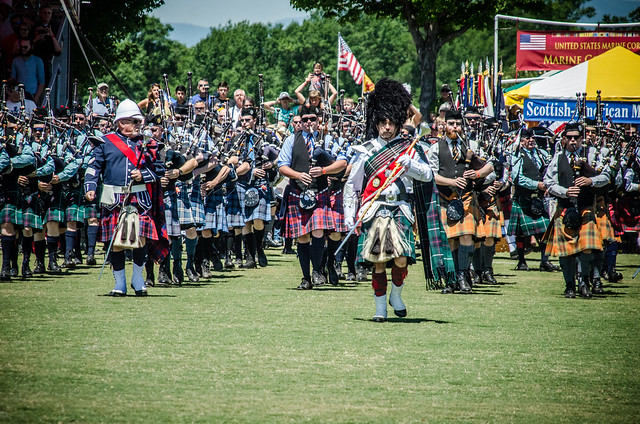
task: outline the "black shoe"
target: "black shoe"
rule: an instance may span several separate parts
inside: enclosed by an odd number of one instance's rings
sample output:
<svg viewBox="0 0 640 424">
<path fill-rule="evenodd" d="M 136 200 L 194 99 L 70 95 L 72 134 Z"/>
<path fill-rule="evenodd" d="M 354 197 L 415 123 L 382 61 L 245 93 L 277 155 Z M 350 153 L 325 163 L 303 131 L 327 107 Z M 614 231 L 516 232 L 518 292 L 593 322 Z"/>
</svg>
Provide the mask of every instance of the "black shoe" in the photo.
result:
<svg viewBox="0 0 640 424">
<path fill-rule="evenodd" d="M 10 274 L 12 278 L 15 278 L 19 276 L 19 272 L 17 266 L 18 265 L 11 267 Z"/>
<path fill-rule="evenodd" d="M 275 241 L 269 233 L 266 237 L 265 243 L 267 247 L 279 247 L 283 244 Z"/>
<path fill-rule="evenodd" d="M 155 282 L 153 277 L 152 276 L 148 276 L 145 281 L 145 286 L 155 287 Z"/>
<path fill-rule="evenodd" d="M 336 265 L 336 271 L 339 280 L 345 280 L 346 278 L 345 274 L 342 271 L 342 267 L 338 265 Z"/>
<path fill-rule="evenodd" d="M 212 275 L 211 274 L 209 261 L 205 260 L 204 259 L 201 266 L 202 274 L 202 278 L 209 279 L 207 278 L 211 278 Z"/>
<path fill-rule="evenodd" d="M 295 255 L 296 253 L 296 251 L 294 249 L 285 247 L 282 251 L 282 254 L 291 254 Z"/>
<path fill-rule="evenodd" d="M 350 272 L 348 272 L 348 274 L 346 276 L 346 281 L 351 281 L 349 282 L 356 281 L 356 275 L 354 273 Z"/>
<path fill-rule="evenodd" d="M 329 283 L 333 286 L 337 286 L 339 281 L 339 276 L 336 270 L 336 267 L 331 265 L 332 264 L 328 264 L 327 269 L 328 267 L 328 279 Z"/>
<path fill-rule="evenodd" d="M 268 266 L 268 261 L 265 253 L 263 249 L 261 249 L 261 248 L 257 250 L 257 254 L 258 264 L 260 267 L 264 267 Z"/>
<path fill-rule="evenodd" d="M 41 274 L 45 272 L 45 266 L 43 262 L 36 260 L 35 268 L 33 269 L 33 273 L 36 274 Z"/>
<path fill-rule="evenodd" d="M 303 277 L 300 284 L 297 288 L 297 290 L 311 290 L 312 288 L 312 286 L 310 282 L 304 278 Z"/>
<path fill-rule="evenodd" d="M 57 273 L 63 272 L 62 271 L 62 270 L 58 265 L 55 260 L 51 261 L 50 259 L 47 269 L 48 272 Z"/>
<path fill-rule="evenodd" d="M 242 263 L 239 267 L 239 268 L 244 269 L 254 269 L 257 267 L 256 263 L 252 258 L 248 258 L 246 262 Z"/>
<path fill-rule="evenodd" d="M 566 289 L 564 293 L 564 297 L 567 298 L 575 298 L 575 291 L 572 289 Z"/>
<path fill-rule="evenodd" d="M 22 277 L 25 278 L 31 278 L 33 275 L 33 273 L 31 269 L 30 270 L 29 262 L 27 261 L 23 261 L 22 264 Z"/>
<path fill-rule="evenodd" d="M 592 294 L 599 294 L 597 295 L 603 294 L 605 293 L 603 289 L 602 283 L 600 277 L 598 277 L 593 279 L 593 285 Z"/>
<path fill-rule="evenodd" d="M 0 280 L 7 281 L 9 281 L 11 278 L 11 269 L 8 267 L 2 267 L 2 269 L 0 272 Z"/>
<path fill-rule="evenodd" d="M 70 255 L 65 255 L 65 258 L 62 266 L 65 268 L 70 269 L 72 269 L 76 267 L 76 264 L 73 258 L 74 257 L 68 256 Z"/>
<path fill-rule="evenodd" d="M 513 250 L 515 251 L 510 252 L 510 259 L 513 260 L 518 259 L 518 254 L 517 250 Z"/>
<path fill-rule="evenodd" d="M 96 261 L 94 255 L 92 254 L 87 256 L 86 264 L 89 266 L 94 266 L 96 265 Z"/>
<path fill-rule="evenodd" d="M 190 282 L 194 283 L 199 282 L 200 279 L 194 269 L 190 268 L 187 268 L 186 270 L 186 274 Z"/>
<path fill-rule="evenodd" d="M 172 280 L 174 284 L 181 286 L 184 280 L 184 274 L 183 269 L 174 265 L 173 270 L 173 276 Z"/>
<path fill-rule="evenodd" d="M 135 295 L 139 297 L 149 296 L 148 295 L 148 293 L 146 289 L 142 289 L 144 290 L 135 290 Z"/>
<path fill-rule="evenodd" d="M 127 294 L 123 292 L 118 290 L 112 290 L 109 294 L 109 296 L 114 297 L 125 297 L 126 295 Z"/>
<path fill-rule="evenodd" d="M 229 269 L 234 268 L 235 266 L 232 260 L 230 255 L 227 255 L 226 259 L 225 257 L 224 268 Z"/>
<path fill-rule="evenodd" d="M 321 273 L 317 271 L 313 271 L 312 274 L 312 282 L 313 286 L 320 287 L 318 286 L 323 286 L 326 282 L 325 276 Z"/>
<path fill-rule="evenodd" d="M 459 271 L 457 275 L 457 283 L 459 286 L 460 293 L 467 294 L 471 293 L 472 289 L 468 282 L 467 283 L 466 275 L 466 271 Z"/>
<path fill-rule="evenodd" d="M 584 298 L 588 299 L 592 297 L 592 294 L 588 284 L 588 282 L 582 282 L 584 283 L 580 284 L 578 288 L 580 296 Z"/>
<path fill-rule="evenodd" d="M 529 271 L 530 269 L 526 263 L 526 262 L 522 261 L 524 262 L 519 262 L 515 270 L 520 271 Z"/>
<path fill-rule="evenodd" d="M 163 270 L 159 270 L 158 279 L 158 284 L 167 285 L 171 283 L 171 279 L 170 279 L 168 274 Z"/>
<path fill-rule="evenodd" d="M 557 271 L 560 269 L 559 266 L 555 265 L 548 261 L 544 261 L 540 263 L 540 271 L 544 271 L 551 272 Z"/>
<path fill-rule="evenodd" d="M 623 275 L 621 273 L 617 272 L 615 268 L 614 267 L 608 275 L 609 278 L 608 279 L 609 282 L 614 283 L 618 281 L 623 279 Z"/>
<path fill-rule="evenodd" d="M 452 286 L 447 285 L 442 289 L 440 293 L 443 294 L 453 294 L 454 292 L 454 290 Z"/>
<path fill-rule="evenodd" d="M 497 280 L 495 278 L 493 274 L 493 270 L 494 269 L 491 268 L 484 270 L 482 274 L 482 280 L 488 284 L 493 285 L 497 284 Z"/>
<path fill-rule="evenodd" d="M 480 274 L 474 270 L 469 270 L 470 282 L 470 286 L 473 287 L 473 286 L 481 283 L 482 281 Z"/>
<path fill-rule="evenodd" d="M 356 281 L 361 282 L 362 282 L 367 280 L 367 272 L 365 268 L 363 267 L 356 267 Z"/>
</svg>

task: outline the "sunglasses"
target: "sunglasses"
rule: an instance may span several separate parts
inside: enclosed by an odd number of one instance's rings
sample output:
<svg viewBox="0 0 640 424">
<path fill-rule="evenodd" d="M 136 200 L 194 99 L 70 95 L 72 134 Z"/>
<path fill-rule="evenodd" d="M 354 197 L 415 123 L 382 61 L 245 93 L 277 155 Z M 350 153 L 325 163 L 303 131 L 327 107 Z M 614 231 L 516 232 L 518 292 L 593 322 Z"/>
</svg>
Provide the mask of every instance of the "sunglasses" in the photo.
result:
<svg viewBox="0 0 640 424">
<path fill-rule="evenodd" d="M 125 124 L 130 123 L 134 125 L 140 125 L 142 122 L 142 120 L 138 119 L 122 119 L 121 121 Z"/>
<path fill-rule="evenodd" d="M 240 121 L 243 122 L 250 122 L 254 119 L 252 118 L 241 118 Z"/>
<path fill-rule="evenodd" d="M 292 124 L 300 124 L 301 122 L 301 120 L 297 120 L 292 122 L 294 123 Z"/>
<path fill-rule="evenodd" d="M 579 140 L 581 137 L 581 135 L 566 135 L 567 140 Z"/>
<path fill-rule="evenodd" d="M 307 121 L 313 122 L 317 121 L 317 117 L 315 116 L 311 116 L 313 117 L 305 117 L 301 118 L 301 122 L 309 122 Z"/>
</svg>

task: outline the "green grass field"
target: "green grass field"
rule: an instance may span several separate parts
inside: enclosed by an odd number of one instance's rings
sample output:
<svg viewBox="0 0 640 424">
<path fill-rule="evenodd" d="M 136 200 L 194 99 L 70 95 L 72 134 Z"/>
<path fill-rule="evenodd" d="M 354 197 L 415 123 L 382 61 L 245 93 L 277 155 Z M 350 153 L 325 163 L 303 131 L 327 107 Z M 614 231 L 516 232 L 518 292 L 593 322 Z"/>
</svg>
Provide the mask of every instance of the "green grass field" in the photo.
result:
<svg viewBox="0 0 640 424">
<path fill-rule="evenodd" d="M 301 277 L 295 258 L 268 250 L 270 265 L 266 269 L 217 273 L 214 279 L 181 287 L 151 288 L 148 298 L 111 298 L 106 296 L 114 281 L 109 272 L 98 282 L 99 268 L 80 268 L 64 276 L 40 276 L 29 281 L 0 284 L 0 422 L 203 422 L 272 423 L 295 422 L 373 423 L 452 422 L 577 423 L 638 422 L 640 414 L 640 341 L 639 334 L 640 278 L 630 279 L 640 263 L 640 255 L 619 255 L 619 266 L 625 279 L 616 284 L 605 284 L 606 296 L 589 300 L 564 298 L 561 273 L 513 272 L 514 262 L 499 254 L 495 264 L 499 286 L 476 286 L 472 295 L 446 295 L 425 291 L 421 264 L 411 267 L 403 297 L 410 313 L 406 319 L 391 318 L 386 324 L 370 322 L 374 307 L 370 283 L 351 283 L 304 292 L 294 290 Z M 538 266 L 533 255 L 529 256 L 530 266 Z"/>
</svg>

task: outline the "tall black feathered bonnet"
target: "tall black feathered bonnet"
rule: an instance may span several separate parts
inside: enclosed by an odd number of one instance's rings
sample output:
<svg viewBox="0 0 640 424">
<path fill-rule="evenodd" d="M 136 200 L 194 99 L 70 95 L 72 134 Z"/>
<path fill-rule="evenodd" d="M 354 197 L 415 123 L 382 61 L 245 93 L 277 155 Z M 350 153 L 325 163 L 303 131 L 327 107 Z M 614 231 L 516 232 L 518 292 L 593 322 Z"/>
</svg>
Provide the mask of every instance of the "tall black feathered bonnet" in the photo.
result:
<svg viewBox="0 0 640 424">
<path fill-rule="evenodd" d="M 406 89 L 400 82 L 384 77 L 376 83 L 374 92 L 370 94 L 368 99 L 366 116 L 367 120 L 367 138 L 369 139 L 378 137 L 377 124 L 388 119 L 397 125 L 398 132 L 407 119 L 407 112 L 411 104 L 411 96 Z"/>
</svg>

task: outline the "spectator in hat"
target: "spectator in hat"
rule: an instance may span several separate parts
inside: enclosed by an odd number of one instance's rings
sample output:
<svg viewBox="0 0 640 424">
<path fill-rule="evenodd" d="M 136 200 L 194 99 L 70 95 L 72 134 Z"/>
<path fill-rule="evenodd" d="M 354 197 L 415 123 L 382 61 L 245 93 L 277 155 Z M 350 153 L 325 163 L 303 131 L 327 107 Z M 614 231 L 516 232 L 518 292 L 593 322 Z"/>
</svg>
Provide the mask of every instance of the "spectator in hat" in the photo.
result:
<svg viewBox="0 0 640 424">
<path fill-rule="evenodd" d="M 263 105 L 266 110 L 275 114 L 278 125 L 292 128 L 291 123 L 292 117 L 298 114 L 299 105 L 291 97 L 288 92 L 284 91 L 278 96 L 277 100 L 265 102 Z M 277 102 L 279 107 L 275 106 Z"/>
<path fill-rule="evenodd" d="M 98 84 L 95 98 L 92 99 L 91 105 L 87 104 L 87 114 L 92 113 L 93 116 L 105 116 L 113 114 L 115 110 L 115 105 L 113 99 L 109 99 L 109 88 L 108 84 L 102 82 Z"/>
</svg>

